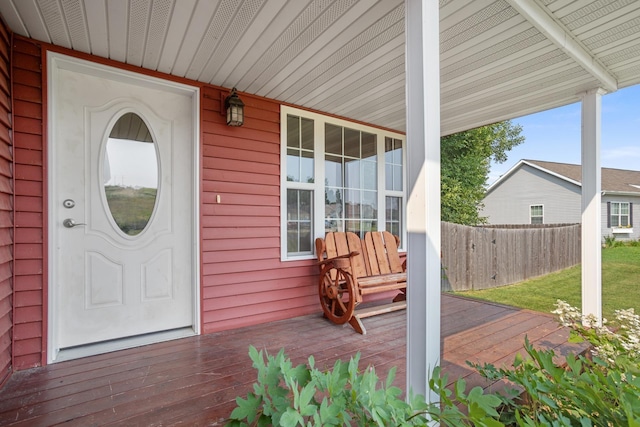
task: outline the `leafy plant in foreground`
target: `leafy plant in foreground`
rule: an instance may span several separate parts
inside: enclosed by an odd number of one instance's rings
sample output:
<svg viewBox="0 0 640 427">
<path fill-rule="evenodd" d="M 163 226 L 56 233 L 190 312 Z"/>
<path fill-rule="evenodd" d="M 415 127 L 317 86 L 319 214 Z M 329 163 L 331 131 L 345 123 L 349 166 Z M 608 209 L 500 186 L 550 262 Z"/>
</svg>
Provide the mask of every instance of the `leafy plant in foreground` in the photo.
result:
<svg viewBox="0 0 640 427">
<path fill-rule="evenodd" d="M 508 380 L 524 392 L 522 401 L 505 399 L 503 409 L 510 417 L 509 421 L 521 426 L 640 426 L 640 345 L 637 340 L 640 335 L 640 318 L 631 310 L 617 310 L 616 330 L 596 325 L 592 316 L 581 316 L 579 310 L 559 300 L 554 313 L 559 315 L 562 324 L 571 328 L 570 342 L 586 341 L 592 346 L 591 355 L 566 355 L 566 366 L 560 366 L 555 361 L 555 353 L 551 350 L 537 350 L 525 339 L 526 358 L 517 357 L 510 369 L 497 369 L 491 365 L 471 365 L 487 378 L 493 380 Z"/>
<path fill-rule="evenodd" d="M 498 416 L 496 408 L 502 401 L 496 397 L 484 394 L 480 387 L 473 388 L 467 395 L 465 382 L 461 379 L 456 383 L 453 391 L 446 389 L 447 376 L 440 376 L 440 368 L 436 369 L 430 381 L 431 389 L 438 393 L 444 404 L 426 403 L 422 395 L 410 395 L 408 401 L 402 398 L 400 389 L 391 385 L 395 376 L 395 367 L 390 371 L 385 383 L 381 383 L 373 368 L 368 368 L 361 373 L 358 368 L 359 353 L 347 363 L 337 361 L 332 370 L 322 371 L 315 368 L 314 358 L 309 356 L 308 365 L 294 366 L 281 349 L 275 357 L 251 347 L 249 353 L 258 374 L 253 391 L 244 398 L 236 398 L 237 407 L 233 411 L 227 425 L 232 426 L 254 425 L 259 426 L 341 426 L 346 425 L 369 426 L 396 426 L 427 425 L 427 416 L 445 425 L 456 426 L 477 426 L 498 427 L 504 425 L 495 420 Z M 467 409 L 465 414 L 459 409 L 458 404 Z"/>
<path fill-rule="evenodd" d="M 384 384 L 379 380 L 373 368 L 358 371 L 359 353 L 347 363 L 337 361 L 332 370 L 321 371 L 316 368 L 313 357 L 309 357 L 307 365 L 294 366 L 281 350 L 275 357 L 251 347 L 249 354 L 259 374 L 253 390 L 244 398 L 236 398 L 237 405 L 228 421 L 230 426 L 344 426 L 397 426 L 426 425 L 429 419 L 443 426 L 484 426 L 489 427 L 512 426 L 573 426 L 640 427 L 640 317 L 631 310 L 617 310 L 614 328 L 597 325 L 592 317 L 582 316 L 578 310 L 559 300 L 555 312 L 563 325 L 571 328 L 570 342 L 587 341 L 593 348 L 588 355 L 567 355 L 565 364 L 558 365 L 554 351 L 535 349 L 525 337 L 525 355 L 516 357 L 511 367 L 499 369 L 492 365 L 468 364 L 489 380 L 509 382 L 513 387 L 504 394 L 485 394 L 479 386 L 467 392 L 465 381 L 460 379 L 447 389 L 448 380 L 437 367 L 429 381 L 429 388 L 439 398 L 439 402 L 426 402 L 424 396 L 410 394 L 405 402 L 399 388 L 392 386 L 396 369 L 391 370 Z"/>
</svg>

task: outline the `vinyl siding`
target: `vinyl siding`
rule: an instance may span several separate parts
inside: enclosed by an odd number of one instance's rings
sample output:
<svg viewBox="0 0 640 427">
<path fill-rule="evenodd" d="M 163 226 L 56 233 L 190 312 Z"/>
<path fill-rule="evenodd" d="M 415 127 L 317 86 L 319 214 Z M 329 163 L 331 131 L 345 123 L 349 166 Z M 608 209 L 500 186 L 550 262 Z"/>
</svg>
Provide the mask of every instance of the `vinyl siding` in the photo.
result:
<svg viewBox="0 0 640 427">
<path fill-rule="evenodd" d="M 13 174 L 13 150 L 11 138 L 11 89 L 10 66 L 10 35 L 6 27 L 0 22 L 0 387 L 8 378 L 12 368 L 12 337 L 15 332 L 13 328 L 13 288 L 12 284 L 13 262 L 13 188 L 12 182 Z"/>
<path fill-rule="evenodd" d="M 14 368 L 18 370 L 40 365 L 43 361 L 45 342 L 43 331 L 44 323 L 44 252 L 44 190 L 43 95 L 40 46 L 22 38 L 14 37 L 13 57 L 14 135 L 15 157 L 15 214 L 14 309 Z"/>
<path fill-rule="evenodd" d="M 571 223 L 581 223 L 581 187 L 524 164 L 495 187 L 488 193 L 483 201 L 484 207 L 479 215 L 488 217 L 488 224 L 530 224 L 530 205 L 544 205 L 544 224 Z"/>
<path fill-rule="evenodd" d="M 242 95 L 247 116 L 243 128 L 227 127 L 219 108 L 226 93 L 205 86 L 202 91 L 202 224 L 202 316 L 204 333 L 223 330 L 292 317 L 319 311 L 315 277 L 318 269 L 312 261 L 281 262 L 280 257 L 280 124 L 279 104 L 268 100 Z"/>
</svg>

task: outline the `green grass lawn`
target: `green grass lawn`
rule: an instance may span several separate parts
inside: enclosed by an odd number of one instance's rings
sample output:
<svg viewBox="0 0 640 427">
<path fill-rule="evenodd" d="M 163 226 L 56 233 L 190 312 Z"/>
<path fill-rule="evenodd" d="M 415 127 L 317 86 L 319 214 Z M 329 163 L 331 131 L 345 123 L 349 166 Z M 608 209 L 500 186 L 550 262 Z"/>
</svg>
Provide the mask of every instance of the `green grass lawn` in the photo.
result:
<svg viewBox="0 0 640 427">
<path fill-rule="evenodd" d="M 475 298 L 486 300 L 548 313 L 554 309 L 556 300 L 561 299 L 580 309 L 581 305 L 581 269 L 579 265 L 568 269 L 516 284 L 503 287 L 478 291 L 459 292 L 458 294 Z M 640 313 L 640 247 L 622 246 L 602 249 L 602 260 L 603 316 L 608 319 L 614 319 L 614 310 L 621 309 L 634 308 L 636 313 Z"/>
<path fill-rule="evenodd" d="M 111 185 L 105 187 L 106 198 L 110 210 L 117 225 L 128 235 L 134 236 L 140 233 L 146 226 L 152 214 L 156 199 L 157 191 L 155 188 L 136 188 Z"/>
</svg>

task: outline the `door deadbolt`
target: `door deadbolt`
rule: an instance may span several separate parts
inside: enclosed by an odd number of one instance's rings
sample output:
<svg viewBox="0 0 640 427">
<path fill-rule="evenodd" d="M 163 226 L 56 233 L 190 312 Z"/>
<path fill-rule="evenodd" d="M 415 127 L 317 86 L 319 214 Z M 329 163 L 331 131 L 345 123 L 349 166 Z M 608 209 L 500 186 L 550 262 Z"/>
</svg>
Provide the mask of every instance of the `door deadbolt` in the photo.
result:
<svg viewBox="0 0 640 427">
<path fill-rule="evenodd" d="M 75 201 L 71 199 L 67 199 L 63 201 L 63 205 L 64 207 L 69 209 L 74 207 L 75 205 Z"/>
</svg>

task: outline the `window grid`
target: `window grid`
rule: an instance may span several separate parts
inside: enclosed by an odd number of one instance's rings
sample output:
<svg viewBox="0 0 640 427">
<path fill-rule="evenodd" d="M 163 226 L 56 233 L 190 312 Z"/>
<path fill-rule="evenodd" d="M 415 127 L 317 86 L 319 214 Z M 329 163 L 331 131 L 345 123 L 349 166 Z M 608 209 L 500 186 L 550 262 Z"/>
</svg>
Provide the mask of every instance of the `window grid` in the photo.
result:
<svg viewBox="0 0 640 427">
<path fill-rule="evenodd" d="M 543 205 L 531 205 L 530 208 L 530 224 L 543 224 L 544 222 L 544 215 Z"/>
<path fill-rule="evenodd" d="M 404 240 L 404 154 L 403 150 L 405 142 L 400 135 L 374 128 L 286 106 L 281 106 L 281 260 L 308 258 L 313 256 L 314 249 L 313 240 L 327 231 L 353 231 L 362 237 L 366 231 L 388 230 Z M 391 178 L 387 187 L 387 169 Z"/>
<path fill-rule="evenodd" d="M 295 115 L 288 114 L 286 118 L 287 127 L 286 134 L 286 192 L 286 256 L 313 255 L 314 222 L 313 205 L 314 191 L 308 187 L 315 182 L 314 154 L 315 134 L 313 120 Z"/>
<path fill-rule="evenodd" d="M 287 181 L 294 182 L 301 182 L 314 183 L 314 124 L 313 120 L 293 115 L 287 115 Z"/>
<path fill-rule="evenodd" d="M 612 227 L 630 227 L 629 214 L 629 202 L 611 202 L 611 217 L 610 219 Z"/>
<path fill-rule="evenodd" d="M 312 253 L 313 247 L 312 219 L 313 217 L 313 190 L 287 189 L 287 252 L 291 255 L 307 254 Z"/>
<path fill-rule="evenodd" d="M 391 191 L 403 191 L 403 172 L 402 149 L 402 140 L 389 137 L 385 137 L 385 189 Z"/>
<path fill-rule="evenodd" d="M 377 224 L 378 211 L 377 206 L 377 174 L 376 135 L 342 126 L 326 123 L 325 128 L 325 232 L 334 231 L 351 231 L 362 237 L 366 231 L 374 231 L 378 229 Z"/>
</svg>

